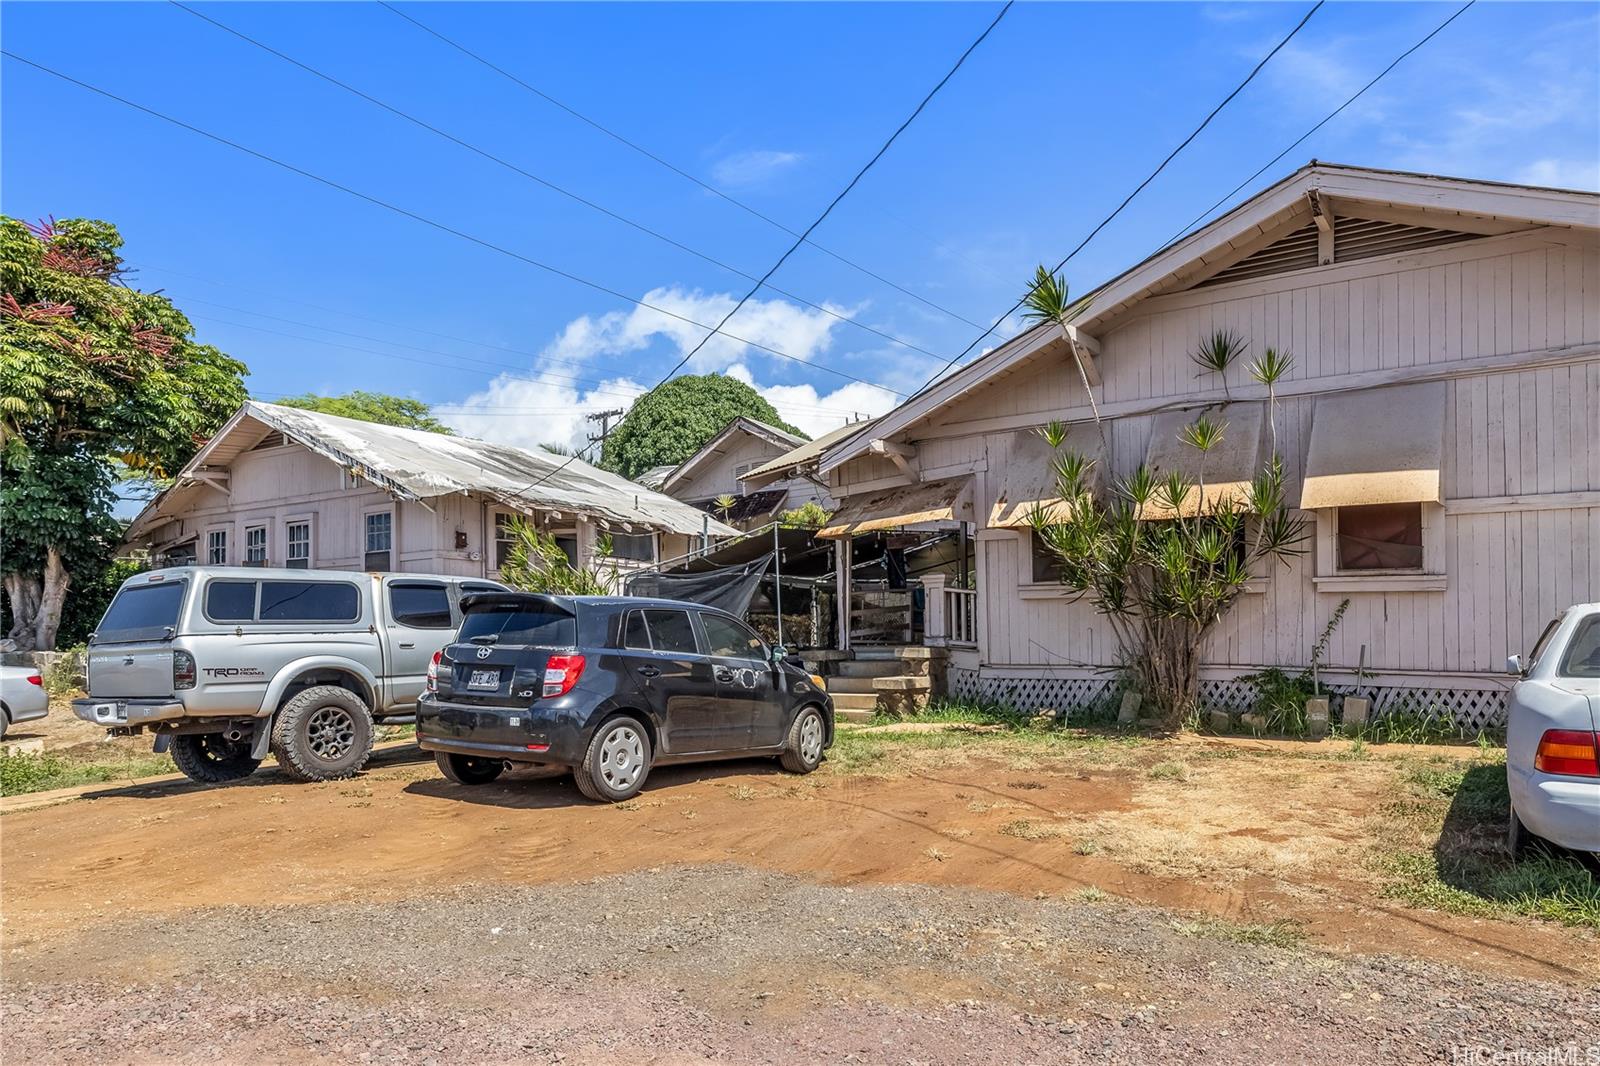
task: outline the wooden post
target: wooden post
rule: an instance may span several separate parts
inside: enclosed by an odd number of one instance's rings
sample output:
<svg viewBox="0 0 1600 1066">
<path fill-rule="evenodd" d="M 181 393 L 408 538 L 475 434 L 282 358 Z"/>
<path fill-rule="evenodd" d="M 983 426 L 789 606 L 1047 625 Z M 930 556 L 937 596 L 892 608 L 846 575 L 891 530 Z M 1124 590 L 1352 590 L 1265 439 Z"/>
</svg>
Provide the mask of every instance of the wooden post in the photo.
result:
<svg viewBox="0 0 1600 1066">
<path fill-rule="evenodd" d="M 852 538 L 847 534 L 835 540 L 836 590 L 836 605 L 838 633 L 837 645 L 840 650 L 847 650 L 850 646 L 851 586 Z"/>
<path fill-rule="evenodd" d="M 923 576 L 920 580 L 925 593 L 924 618 L 924 644 L 930 646 L 941 646 L 947 644 L 952 633 L 949 620 L 945 613 L 945 588 L 948 577 L 942 573 L 931 573 Z"/>
</svg>

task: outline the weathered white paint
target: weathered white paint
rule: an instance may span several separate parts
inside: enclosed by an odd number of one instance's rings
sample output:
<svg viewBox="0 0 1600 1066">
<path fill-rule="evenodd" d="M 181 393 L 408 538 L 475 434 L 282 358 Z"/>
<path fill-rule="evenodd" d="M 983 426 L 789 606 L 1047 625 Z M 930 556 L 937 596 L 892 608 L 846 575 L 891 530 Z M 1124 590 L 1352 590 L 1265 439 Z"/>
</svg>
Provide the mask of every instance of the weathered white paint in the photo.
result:
<svg viewBox="0 0 1600 1066">
<path fill-rule="evenodd" d="M 714 454 L 708 454 L 681 478 L 671 479 L 663 489 L 666 494 L 683 501 L 698 504 L 709 502 L 725 494 L 737 497 L 746 494 L 738 479 L 738 474 L 771 461 L 789 450 L 769 440 L 746 433 L 738 433 L 729 437 Z M 782 506 L 785 511 L 814 501 L 831 510 L 835 502 L 819 485 L 807 479 L 797 478 L 777 482 L 756 491 L 786 490 L 788 494 Z"/>
</svg>

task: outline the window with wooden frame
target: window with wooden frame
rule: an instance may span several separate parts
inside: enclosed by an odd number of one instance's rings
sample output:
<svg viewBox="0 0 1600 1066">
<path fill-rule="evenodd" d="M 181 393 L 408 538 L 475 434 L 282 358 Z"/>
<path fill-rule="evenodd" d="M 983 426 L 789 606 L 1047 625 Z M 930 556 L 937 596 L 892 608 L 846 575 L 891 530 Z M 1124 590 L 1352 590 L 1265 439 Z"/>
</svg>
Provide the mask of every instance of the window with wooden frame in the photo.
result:
<svg viewBox="0 0 1600 1066">
<path fill-rule="evenodd" d="M 244 566 L 265 567 L 268 563 L 268 530 L 265 524 L 247 525 L 244 530 Z"/>
<path fill-rule="evenodd" d="M 511 549 L 518 539 L 511 530 L 518 516 L 508 512 L 494 512 L 494 569 L 498 570 L 505 566 Z"/>
<path fill-rule="evenodd" d="M 226 527 L 209 529 L 206 533 L 206 564 L 211 565 L 228 565 L 228 531 Z"/>
<path fill-rule="evenodd" d="M 393 532 L 394 516 L 391 510 L 368 512 L 364 517 L 364 545 L 363 568 L 368 571 L 386 572 L 392 570 L 393 554 Z"/>
<path fill-rule="evenodd" d="M 312 522 L 310 517 L 289 519 L 285 524 L 285 565 L 290 568 L 310 568 L 312 564 Z"/>
</svg>

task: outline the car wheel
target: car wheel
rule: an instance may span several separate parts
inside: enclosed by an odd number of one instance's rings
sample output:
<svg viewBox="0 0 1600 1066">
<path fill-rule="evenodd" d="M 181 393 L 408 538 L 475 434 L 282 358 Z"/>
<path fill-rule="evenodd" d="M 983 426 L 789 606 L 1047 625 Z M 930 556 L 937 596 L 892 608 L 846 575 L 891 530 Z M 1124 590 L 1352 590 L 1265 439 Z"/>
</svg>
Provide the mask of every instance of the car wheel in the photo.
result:
<svg viewBox="0 0 1600 1066">
<path fill-rule="evenodd" d="M 220 733 L 184 734 L 173 737 L 170 751 L 176 765 L 183 774 L 194 781 L 208 784 L 219 783 L 247 777 L 257 769 L 261 760 L 250 757 L 251 746 L 248 740 L 229 741 Z"/>
<path fill-rule="evenodd" d="M 641 790 L 651 767 L 652 753 L 649 737 L 643 725 L 633 718 L 624 717 L 608 720 L 597 730 L 580 765 L 574 767 L 574 779 L 580 792 L 590 799 L 601 802 L 618 802 L 631 798 Z"/>
<path fill-rule="evenodd" d="M 783 769 L 792 773 L 803 774 L 809 773 L 816 769 L 822 760 L 826 733 L 824 720 L 820 711 L 813 705 L 802 709 L 791 726 L 784 751 L 779 760 Z"/>
<path fill-rule="evenodd" d="M 285 702 L 279 710 L 273 726 L 272 749 L 282 770 L 295 779 L 303 781 L 325 781 L 350 777 L 360 770 L 369 758 L 375 730 L 369 709 L 359 696 L 339 686 L 323 685 L 306 689 Z"/>
<path fill-rule="evenodd" d="M 1535 838 L 1526 828 L 1518 816 L 1514 807 L 1508 807 L 1507 851 L 1513 860 L 1521 858 L 1527 851 Z"/>
<path fill-rule="evenodd" d="M 468 756 L 442 752 L 435 752 L 436 766 L 446 778 L 456 784 L 470 786 L 488 784 L 500 777 L 505 768 L 503 760 Z"/>
</svg>

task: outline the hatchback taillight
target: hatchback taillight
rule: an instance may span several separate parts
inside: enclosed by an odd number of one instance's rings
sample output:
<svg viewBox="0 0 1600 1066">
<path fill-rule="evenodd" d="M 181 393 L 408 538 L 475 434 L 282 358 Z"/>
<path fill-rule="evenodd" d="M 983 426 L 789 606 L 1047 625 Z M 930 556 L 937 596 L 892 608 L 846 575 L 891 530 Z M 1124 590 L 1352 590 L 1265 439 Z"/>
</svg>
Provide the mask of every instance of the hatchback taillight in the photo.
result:
<svg viewBox="0 0 1600 1066">
<path fill-rule="evenodd" d="M 1535 758 L 1535 769 L 1545 773 L 1585 777 L 1600 777 L 1600 733 L 1577 730 L 1547 730 L 1541 737 Z"/>
<path fill-rule="evenodd" d="M 178 650 L 173 653 L 173 686 L 175 690 L 187 690 L 195 687 L 197 674 L 196 664 L 192 655 L 186 651 Z"/>
<path fill-rule="evenodd" d="M 543 678 L 542 697 L 551 697 L 564 695 L 576 684 L 585 666 L 585 657 L 581 655 L 558 655 L 548 658 Z"/>
<path fill-rule="evenodd" d="M 438 673 L 442 657 L 442 650 L 434 653 L 427 668 L 426 677 L 426 692 L 437 693 Z"/>
</svg>

